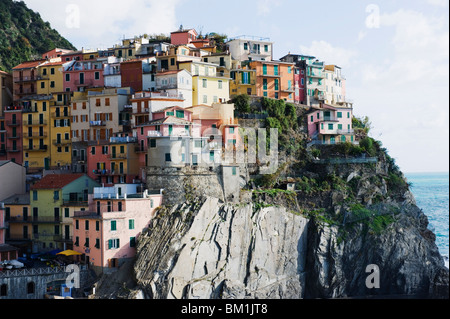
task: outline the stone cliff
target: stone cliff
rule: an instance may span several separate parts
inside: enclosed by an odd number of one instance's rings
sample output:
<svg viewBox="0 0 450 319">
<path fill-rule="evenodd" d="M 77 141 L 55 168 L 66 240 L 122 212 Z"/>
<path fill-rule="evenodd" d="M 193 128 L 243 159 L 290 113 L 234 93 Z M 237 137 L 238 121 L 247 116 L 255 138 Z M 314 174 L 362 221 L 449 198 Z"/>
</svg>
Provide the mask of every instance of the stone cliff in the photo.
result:
<svg viewBox="0 0 450 319">
<path fill-rule="evenodd" d="M 307 219 L 290 213 L 284 208 L 267 207 L 254 212 L 251 204 L 236 206 L 220 203 L 218 199 L 207 197 L 189 204 L 180 205 L 169 210 L 163 209 L 151 224 L 145 235 L 140 237 L 138 245 L 138 258 L 135 264 L 135 274 L 138 285 L 146 297 L 159 299 L 184 298 L 299 298 L 303 297 L 305 288 L 304 271 L 307 243 Z"/>
</svg>

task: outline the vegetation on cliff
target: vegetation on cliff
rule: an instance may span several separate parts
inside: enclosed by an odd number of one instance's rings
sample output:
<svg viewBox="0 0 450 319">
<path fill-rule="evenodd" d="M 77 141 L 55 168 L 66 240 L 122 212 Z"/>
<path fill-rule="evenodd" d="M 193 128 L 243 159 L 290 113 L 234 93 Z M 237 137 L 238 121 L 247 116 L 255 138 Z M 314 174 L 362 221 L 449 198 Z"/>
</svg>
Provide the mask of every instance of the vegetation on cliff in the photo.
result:
<svg viewBox="0 0 450 319">
<path fill-rule="evenodd" d="M 50 23 L 43 21 L 39 13 L 35 12 L 27 7 L 23 1 L 3 0 L 0 3 L 0 70 L 9 71 L 15 66 L 24 61 L 40 58 L 41 54 L 56 47 L 60 48 L 77 50 L 72 44 L 51 27 Z"/>
</svg>

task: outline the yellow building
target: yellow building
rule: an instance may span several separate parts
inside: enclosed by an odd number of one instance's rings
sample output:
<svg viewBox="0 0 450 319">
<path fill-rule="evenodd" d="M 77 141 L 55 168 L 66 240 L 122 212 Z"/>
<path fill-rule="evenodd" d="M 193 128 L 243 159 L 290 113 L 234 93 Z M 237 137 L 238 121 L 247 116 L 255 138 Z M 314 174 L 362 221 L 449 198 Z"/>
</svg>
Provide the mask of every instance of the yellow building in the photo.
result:
<svg viewBox="0 0 450 319">
<path fill-rule="evenodd" d="M 252 70 L 247 68 L 237 68 L 231 70 L 230 92 L 230 97 L 243 94 L 252 95 L 256 95 L 256 70 Z"/>
<path fill-rule="evenodd" d="M 19 248 L 21 253 L 31 253 L 32 227 L 32 218 L 30 212 L 30 196 L 28 192 L 24 194 L 17 194 L 8 198 L 3 201 L 5 209 L 5 221 L 8 222 L 9 226 L 6 236 L 6 240 L 12 245 Z"/>
<path fill-rule="evenodd" d="M 225 103 L 229 100 L 230 86 L 230 79 L 229 75 L 226 71 L 218 72 L 217 69 L 217 64 L 202 62 L 187 61 L 179 63 L 179 68 L 189 71 L 192 75 L 192 91 L 193 97 L 192 101 L 193 105 L 197 105 L 201 104 L 210 105 L 214 103 Z"/>
<path fill-rule="evenodd" d="M 23 164 L 31 169 L 46 169 L 62 167 L 71 164 L 71 149 L 70 124 L 71 120 L 70 107 L 66 105 L 67 95 L 63 94 L 58 94 L 54 95 L 47 95 L 35 96 L 29 100 L 24 102 L 25 106 L 22 114 L 23 128 Z"/>
<path fill-rule="evenodd" d="M 185 62 L 190 61 L 201 62 L 202 59 L 200 50 L 191 48 L 183 45 L 177 46 L 171 46 L 167 52 L 164 52 L 156 56 L 157 66 L 157 71 L 175 71 L 179 69 L 178 62 Z"/>
<path fill-rule="evenodd" d="M 38 67 L 38 72 L 37 91 L 37 95 L 48 95 L 54 93 L 60 93 L 64 92 L 63 79 L 64 64 L 67 64 L 67 62 L 54 62 L 52 63 L 47 63 L 43 64 Z"/>
</svg>

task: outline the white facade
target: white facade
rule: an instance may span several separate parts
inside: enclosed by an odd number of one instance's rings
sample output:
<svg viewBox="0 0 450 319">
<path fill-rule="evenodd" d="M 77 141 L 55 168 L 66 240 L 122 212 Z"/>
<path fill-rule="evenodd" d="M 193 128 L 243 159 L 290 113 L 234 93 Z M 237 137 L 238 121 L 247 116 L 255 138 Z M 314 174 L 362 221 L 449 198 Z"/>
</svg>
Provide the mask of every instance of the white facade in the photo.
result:
<svg viewBox="0 0 450 319">
<path fill-rule="evenodd" d="M 158 91 L 167 93 L 172 96 L 177 97 L 182 97 L 184 100 L 182 107 L 187 107 L 192 106 L 192 77 L 191 73 L 185 70 L 180 70 L 178 71 L 171 71 L 159 73 L 156 76 L 156 90 Z"/>
<path fill-rule="evenodd" d="M 342 75 L 342 71 L 340 67 L 334 65 L 330 65 L 325 67 L 324 71 L 325 77 L 325 94 L 326 98 L 325 99 L 326 103 L 333 104 L 345 102 L 345 79 Z"/>
<path fill-rule="evenodd" d="M 273 61 L 273 42 L 270 42 L 268 38 L 263 38 L 248 36 L 242 36 L 230 40 L 227 43 L 228 48 L 232 58 L 239 61 L 246 61 L 250 60 L 255 61 Z"/>
</svg>

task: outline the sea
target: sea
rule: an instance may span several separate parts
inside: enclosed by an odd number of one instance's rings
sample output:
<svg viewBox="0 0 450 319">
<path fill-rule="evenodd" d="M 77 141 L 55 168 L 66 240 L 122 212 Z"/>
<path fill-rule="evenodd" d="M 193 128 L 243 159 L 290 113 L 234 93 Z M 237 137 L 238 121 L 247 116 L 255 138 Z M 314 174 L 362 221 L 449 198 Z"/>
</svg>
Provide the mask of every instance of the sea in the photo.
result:
<svg viewBox="0 0 450 319">
<path fill-rule="evenodd" d="M 441 254 L 444 257 L 447 268 L 449 267 L 449 172 L 445 173 L 406 173 L 404 174 L 410 184 L 412 182 L 411 190 L 416 200 L 417 206 L 422 209 L 429 220 L 429 224 L 428 228 L 434 232 L 436 236 L 436 243 Z"/>
</svg>

